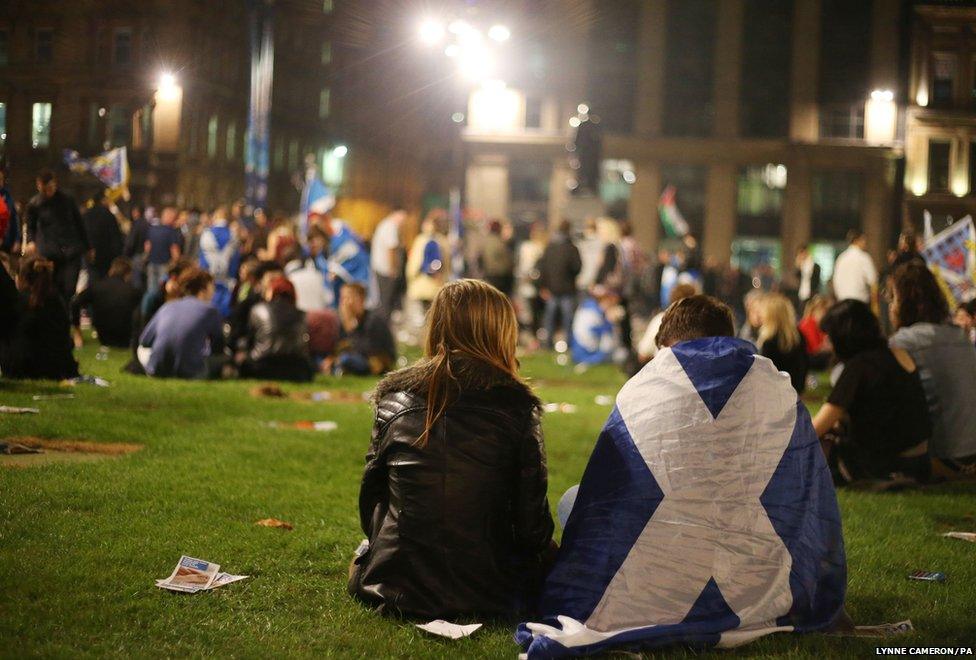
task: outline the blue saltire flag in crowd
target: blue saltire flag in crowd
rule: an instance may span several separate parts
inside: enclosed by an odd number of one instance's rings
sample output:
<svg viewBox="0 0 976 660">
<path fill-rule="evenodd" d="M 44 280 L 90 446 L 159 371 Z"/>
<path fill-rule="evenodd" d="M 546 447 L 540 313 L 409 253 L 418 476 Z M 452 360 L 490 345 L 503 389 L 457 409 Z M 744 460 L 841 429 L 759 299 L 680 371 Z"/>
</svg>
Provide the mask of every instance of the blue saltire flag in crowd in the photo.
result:
<svg viewBox="0 0 976 660">
<path fill-rule="evenodd" d="M 129 196 L 128 188 L 129 176 L 129 170 L 126 147 L 119 147 L 105 152 L 90 158 L 81 158 L 77 151 L 67 149 L 63 150 L 63 158 L 67 167 L 74 173 L 91 173 L 101 181 L 107 188 L 106 194 L 110 199 L 114 200 L 121 196 L 127 200 Z"/>
<path fill-rule="evenodd" d="M 335 195 L 321 179 L 314 167 L 310 167 L 306 172 L 305 182 L 300 202 L 299 225 L 299 240 L 304 245 L 307 238 L 312 216 L 327 214 L 335 206 L 336 200 Z"/>
<path fill-rule="evenodd" d="M 952 224 L 937 235 L 927 238 L 922 255 L 935 276 L 948 300 L 949 304 L 953 308 L 976 297 L 976 230 L 971 216 L 967 216 Z"/>
<path fill-rule="evenodd" d="M 236 276 L 240 263 L 240 254 L 238 241 L 225 221 L 206 228 L 201 235 L 199 260 L 201 267 L 210 272 L 214 279 L 215 291 L 212 303 L 221 313 L 224 318 L 229 317 L 233 300 L 233 291 L 236 285 Z"/>
<path fill-rule="evenodd" d="M 532 659 L 588 654 L 615 648 L 645 648 L 680 643 L 696 646 L 735 646 L 773 632 L 823 630 L 842 612 L 846 586 L 846 564 L 839 511 L 829 471 L 806 409 L 784 375 L 750 343 L 733 338 L 707 338 L 680 343 L 664 350 L 622 388 L 590 459 L 564 532 L 562 548 L 542 591 L 539 622 L 521 624 L 515 637 Z"/>
</svg>

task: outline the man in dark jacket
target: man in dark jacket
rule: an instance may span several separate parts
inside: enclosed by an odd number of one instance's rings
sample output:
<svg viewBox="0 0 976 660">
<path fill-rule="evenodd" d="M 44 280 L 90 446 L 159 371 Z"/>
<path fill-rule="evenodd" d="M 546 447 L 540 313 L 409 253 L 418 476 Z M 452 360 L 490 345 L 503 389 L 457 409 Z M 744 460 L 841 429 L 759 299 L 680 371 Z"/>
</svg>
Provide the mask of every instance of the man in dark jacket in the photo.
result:
<svg viewBox="0 0 976 660">
<path fill-rule="evenodd" d="M 106 277 L 114 260 L 122 254 L 123 246 L 123 237 L 117 221 L 110 209 L 111 201 L 105 196 L 104 191 L 99 191 L 93 197 L 93 206 L 84 214 L 83 219 L 89 242 L 94 252 L 94 257 L 89 263 L 89 278 L 96 280 Z"/>
<path fill-rule="evenodd" d="M 328 360 L 325 367 L 334 366 L 337 374 L 376 375 L 387 372 L 393 365 L 396 358 L 396 348 L 395 341 L 385 317 L 380 313 L 374 313 L 366 309 L 366 290 L 362 285 L 351 283 L 343 286 L 340 292 L 339 311 L 340 333 L 334 362 Z"/>
<path fill-rule="evenodd" d="M 541 296 L 546 302 L 544 320 L 549 347 L 552 349 L 557 328 L 557 315 L 562 316 L 560 320 L 568 338 L 577 300 L 576 278 L 582 267 L 580 254 L 570 237 L 570 225 L 568 221 L 563 221 L 545 249 L 538 265 L 540 275 L 539 286 Z"/>
<path fill-rule="evenodd" d="M 141 298 L 141 292 L 129 283 L 132 270 L 129 260 L 119 256 L 112 263 L 105 277 L 89 283 L 88 287 L 76 295 L 71 304 L 71 315 L 74 335 L 78 344 L 81 310 L 86 307 L 90 307 L 92 311 L 92 323 L 97 333 L 99 342 L 105 346 L 124 348 L 129 346 L 135 317 Z"/>
<path fill-rule="evenodd" d="M 70 196 L 59 190 L 55 174 L 49 168 L 39 171 L 36 181 L 38 194 L 30 200 L 26 210 L 28 253 L 34 251 L 53 262 L 55 267 L 54 281 L 66 304 L 74 295 L 82 265 L 82 260 L 91 247 L 77 204 Z"/>
</svg>

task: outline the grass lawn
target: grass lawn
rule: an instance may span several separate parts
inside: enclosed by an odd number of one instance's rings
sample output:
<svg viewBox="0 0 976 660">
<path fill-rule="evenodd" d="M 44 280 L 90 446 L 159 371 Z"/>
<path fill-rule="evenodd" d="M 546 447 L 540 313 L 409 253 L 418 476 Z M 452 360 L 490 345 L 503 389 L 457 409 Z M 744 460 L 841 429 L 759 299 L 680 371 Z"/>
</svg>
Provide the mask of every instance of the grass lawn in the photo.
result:
<svg viewBox="0 0 976 660">
<path fill-rule="evenodd" d="M 366 403 L 321 403 L 253 398 L 248 392 L 256 383 L 156 381 L 119 374 L 125 352 L 112 350 L 108 360 L 96 360 L 93 344 L 80 352 L 83 371 L 110 379 L 111 388 L 81 385 L 68 391 L 50 383 L 0 382 L 0 404 L 40 407 L 40 415 L 0 415 L 0 437 L 27 436 L 141 444 L 145 448 L 127 456 L 91 462 L 55 463 L 27 468 L 0 468 L 0 656 L 151 656 L 516 657 L 510 626 L 491 623 L 470 639 L 453 642 L 430 637 L 404 622 L 382 619 L 351 600 L 344 591 L 350 555 L 362 537 L 357 512 L 358 485 L 372 419 Z M 948 530 L 976 531 L 976 485 L 955 485 L 894 494 L 840 493 L 850 573 L 848 607 L 856 622 L 866 624 L 912 619 L 918 632 L 890 641 L 776 635 L 723 655 L 874 656 L 876 646 L 976 646 L 976 545 L 938 536 Z M 595 404 L 596 395 L 614 394 L 625 379 L 613 369 L 600 367 L 580 377 L 554 363 L 551 355 L 536 355 L 523 361 L 543 400 L 577 404 L 576 414 L 552 413 L 544 418 L 550 470 L 550 502 L 578 480 L 609 408 Z M 152 580 L 167 576 L 182 553 L 218 562 L 227 571 L 254 577 L 218 590 L 189 596 L 160 591 Z M 369 390 L 372 380 L 320 380 L 314 384 L 284 387 L 287 391 Z M 329 433 L 267 427 L 272 421 L 333 420 L 340 428 Z M 905 575 L 920 569 L 946 572 L 947 583 L 910 582 Z M 294 523 L 294 531 L 257 527 L 253 522 L 270 516 Z M 73 391 L 76 398 L 32 401 L 33 394 Z M 658 655 L 695 655 L 682 649 L 670 649 Z"/>
</svg>

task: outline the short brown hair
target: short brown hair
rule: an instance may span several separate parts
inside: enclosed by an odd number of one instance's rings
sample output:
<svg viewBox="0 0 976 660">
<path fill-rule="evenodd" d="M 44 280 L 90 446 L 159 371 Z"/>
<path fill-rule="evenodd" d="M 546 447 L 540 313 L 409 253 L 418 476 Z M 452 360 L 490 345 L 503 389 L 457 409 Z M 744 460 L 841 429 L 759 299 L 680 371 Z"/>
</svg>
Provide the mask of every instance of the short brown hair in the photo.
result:
<svg viewBox="0 0 976 660">
<path fill-rule="evenodd" d="M 683 341 L 707 337 L 734 336 L 735 332 L 732 310 L 728 305 L 710 295 L 697 294 L 672 303 L 665 312 L 656 340 L 659 348 L 669 347 Z"/>
<path fill-rule="evenodd" d="M 132 272 L 132 268 L 131 261 L 125 257 L 116 257 L 111 263 L 108 273 L 108 277 L 118 277 L 122 279 L 128 278 Z"/>
<path fill-rule="evenodd" d="M 949 311 L 947 299 L 935 277 L 924 264 L 916 262 L 908 262 L 898 267 L 892 275 L 895 300 L 894 321 L 898 328 L 907 327 L 919 322 L 938 324 L 944 323 L 948 319 Z"/>
<path fill-rule="evenodd" d="M 198 267 L 194 266 L 183 271 L 178 277 L 178 287 L 182 294 L 188 296 L 196 296 L 207 288 L 213 282 L 213 278 L 211 274 Z"/>
</svg>

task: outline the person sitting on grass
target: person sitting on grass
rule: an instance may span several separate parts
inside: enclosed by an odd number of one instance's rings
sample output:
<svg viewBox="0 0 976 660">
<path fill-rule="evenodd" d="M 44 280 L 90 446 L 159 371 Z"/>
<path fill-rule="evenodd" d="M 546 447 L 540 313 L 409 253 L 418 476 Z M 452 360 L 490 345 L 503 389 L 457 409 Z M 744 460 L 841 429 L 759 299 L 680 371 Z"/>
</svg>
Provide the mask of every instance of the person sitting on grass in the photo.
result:
<svg viewBox="0 0 976 660">
<path fill-rule="evenodd" d="M 358 284 L 344 284 L 340 290 L 339 311 L 339 335 L 335 350 L 335 358 L 324 360 L 322 368 L 325 373 L 364 375 L 377 375 L 389 371 L 396 359 L 396 344 L 387 322 L 383 315 L 366 309 L 366 289 Z"/>
<path fill-rule="evenodd" d="M 822 319 L 821 324 L 829 336 L 837 358 L 844 366 L 834 387 L 812 422 L 821 440 L 836 483 L 841 484 L 861 480 L 890 480 L 895 474 L 923 482 L 929 477 L 928 439 L 932 433 L 925 396 L 915 363 L 906 351 L 888 346 L 877 318 L 865 302 L 849 299 L 835 304 Z"/>
<path fill-rule="evenodd" d="M 800 395 L 806 390 L 806 378 L 809 366 L 805 342 L 797 327 L 794 308 L 788 298 L 782 294 L 772 293 L 763 296 L 761 303 L 761 323 L 756 344 L 759 348 L 762 355 L 769 358 L 778 369 L 788 374 L 795 389 Z"/>
<path fill-rule="evenodd" d="M 896 331 L 889 341 L 891 347 L 905 349 L 917 365 L 928 404 L 933 427 L 928 453 L 938 461 L 933 466 L 939 476 L 956 477 L 976 477 L 976 366 L 976 351 L 962 330 L 950 323 L 947 301 L 936 279 L 923 263 L 909 262 L 897 268 L 892 275 L 892 298 L 889 312 L 892 325 Z"/>
<path fill-rule="evenodd" d="M 250 312 L 246 343 L 246 354 L 240 366 L 240 377 L 247 378 L 294 381 L 299 382 L 312 380 L 313 372 L 308 353 L 308 331 L 304 314 L 295 306 L 296 294 L 294 286 L 284 275 L 271 280 L 264 290 L 264 301 L 254 305 Z"/>
<path fill-rule="evenodd" d="M 167 302 L 154 315 L 140 336 L 138 355 L 147 375 L 158 377 L 197 379 L 219 377 L 223 346 L 222 322 L 219 311 L 210 304 L 214 289 L 212 276 L 196 266 L 190 266 L 179 275 L 177 286 L 183 297 Z"/>
<path fill-rule="evenodd" d="M 553 524 L 547 499 L 547 470 L 540 418 L 541 403 L 519 374 L 516 356 L 518 324 L 510 299 L 484 281 L 466 279 L 448 283 L 437 293 L 429 312 L 423 357 L 411 367 L 392 373 L 378 384 L 375 396 L 376 413 L 359 500 L 361 526 L 366 536 L 350 568 L 349 593 L 382 613 L 431 619 L 475 615 L 515 617 L 531 611 L 552 545 Z"/>
<path fill-rule="evenodd" d="M 573 362 L 578 365 L 591 365 L 611 362 L 619 345 L 619 333 L 617 325 L 623 318 L 623 310 L 620 306 L 620 298 L 618 294 L 600 285 L 595 285 L 576 310 L 573 318 L 570 342 L 570 351 Z"/>
<path fill-rule="evenodd" d="M 74 296 L 71 305 L 71 313 L 75 346 L 80 348 L 82 344 L 80 325 L 81 311 L 85 308 L 91 308 L 92 322 L 100 345 L 119 348 L 128 348 L 131 342 L 133 326 L 142 295 L 140 291 L 130 283 L 132 269 L 131 262 L 126 257 L 117 257 L 112 262 L 107 272 L 107 277 L 91 281 L 85 289 Z"/>
<path fill-rule="evenodd" d="M 520 626 L 515 637 L 532 659 L 596 653 L 618 648 L 633 650 L 675 644 L 735 646 L 777 631 L 822 631 L 845 621 L 846 564 L 839 509 L 829 471 L 808 414 L 788 379 L 749 342 L 735 338 L 732 309 L 710 296 L 696 295 L 670 305 L 660 326 L 658 355 L 623 386 L 590 458 L 565 525 L 560 552 L 541 592 L 539 618 Z"/>
<path fill-rule="evenodd" d="M 828 335 L 823 330 L 820 325 L 822 318 L 830 307 L 830 302 L 828 298 L 820 294 L 816 294 L 806 302 L 803 311 L 803 316 L 797 326 L 805 344 L 810 369 L 823 370 L 827 368 L 831 355 L 831 348 Z"/>
<path fill-rule="evenodd" d="M 21 259 L 16 280 L 17 295 L 11 309 L 5 309 L 2 315 L 14 320 L 0 345 L 0 372 L 5 378 L 58 380 L 74 378 L 79 375 L 78 364 L 74 358 L 68 311 L 54 280 L 55 263 L 38 256 L 29 256 Z"/>
</svg>

